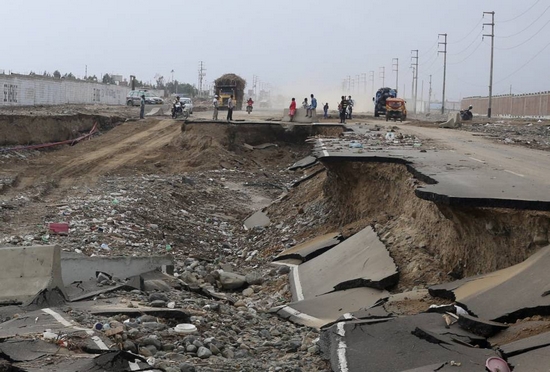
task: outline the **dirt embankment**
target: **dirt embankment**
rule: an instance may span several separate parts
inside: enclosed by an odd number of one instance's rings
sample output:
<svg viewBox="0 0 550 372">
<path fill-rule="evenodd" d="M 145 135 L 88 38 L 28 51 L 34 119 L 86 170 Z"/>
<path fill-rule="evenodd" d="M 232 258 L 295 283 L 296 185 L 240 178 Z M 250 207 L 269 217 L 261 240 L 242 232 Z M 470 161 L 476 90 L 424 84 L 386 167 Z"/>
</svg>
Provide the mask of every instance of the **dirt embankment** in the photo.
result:
<svg viewBox="0 0 550 372">
<path fill-rule="evenodd" d="M 401 278 L 397 290 L 439 283 L 467 276 L 491 272 L 521 262 L 535 252 L 538 247 L 548 242 L 548 229 L 550 225 L 550 213 L 542 212 L 484 208 L 459 208 L 440 205 L 420 199 L 413 194 L 419 183 L 404 165 L 395 164 L 352 162 L 331 162 L 326 164 L 326 172 L 292 190 L 286 199 L 271 208 L 270 215 L 277 221 L 293 217 L 303 222 L 305 228 L 295 236 L 305 239 L 315 234 L 340 230 L 346 237 L 369 225 L 373 226 L 390 251 L 400 270 Z"/>
<path fill-rule="evenodd" d="M 20 145 L 39 144 L 66 140 L 75 138 L 90 131 L 96 122 L 99 129 L 105 130 L 113 128 L 118 123 L 126 119 L 118 116 L 109 116 L 78 113 L 78 114 L 42 116 L 22 115 L 0 115 L 0 146 L 13 146 Z"/>
</svg>

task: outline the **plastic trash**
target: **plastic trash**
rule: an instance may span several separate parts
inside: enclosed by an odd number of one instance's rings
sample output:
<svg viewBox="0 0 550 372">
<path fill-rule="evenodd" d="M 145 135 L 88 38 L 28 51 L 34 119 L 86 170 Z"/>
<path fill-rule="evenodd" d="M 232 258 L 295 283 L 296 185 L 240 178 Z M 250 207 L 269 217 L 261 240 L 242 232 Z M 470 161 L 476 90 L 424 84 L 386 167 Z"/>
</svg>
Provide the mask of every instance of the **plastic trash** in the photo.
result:
<svg viewBox="0 0 550 372">
<path fill-rule="evenodd" d="M 188 324 L 184 323 L 183 324 L 179 324 L 174 327 L 174 331 L 181 334 L 188 334 L 196 332 L 197 330 L 196 326 L 192 324 Z"/>
<path fill-rule="evenodd" d="M 166 248 L 165 246 L 166 251 L 171 251 L 172 249 L 171 245 L 170 244 L 166 244 Z"/>
<path fill-rule="evenodd" d="M 352 148 L 363 148 L 363 145 L 361 143 L 353 142 L 349 144 L 349 147 Z"/>
<path fill-rule="evenodd" d="M 109 248 L 108 244 L 104 243 L 102 243 L 100 247 L 105 250 L 110 251 L 110 246 Z"/>
<path fill-rule="evenodd" d="M 385 139 L 388 141 L 394 141 L 395 137 L 395 133 L 393 132 L 387 132 L 385 136 Z"/>
<path fill-rule="evenodd" d="M 55 333 L 54 333 L 50 331 L 52 330 L 48 329 L 43 332 L 43 339 L 46 340 L 56 340 L 58 339 L 58 335 Z"/>
<path fill-rule="evenodd" d="M 102 330 L 103 328 L 103 324 L 99 322 L 98 322 L 94 324 L 93 329 L 96 330 Z"/>
</svg>

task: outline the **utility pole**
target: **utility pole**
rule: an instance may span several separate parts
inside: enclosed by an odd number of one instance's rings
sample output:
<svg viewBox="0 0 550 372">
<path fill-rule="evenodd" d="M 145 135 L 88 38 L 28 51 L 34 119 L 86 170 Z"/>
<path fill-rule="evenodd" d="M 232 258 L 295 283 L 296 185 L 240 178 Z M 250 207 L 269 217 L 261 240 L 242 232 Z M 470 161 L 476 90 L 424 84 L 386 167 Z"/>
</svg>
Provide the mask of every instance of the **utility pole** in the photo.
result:
<svg viewBox="0 0 550 372">
<path fill-rule="evenodd" d="M 370 71 L 369 74 L 369 80 L 371 83 L 371 95 L 374 96 L 374 73 L 375 73 L 374 71 Z"/>
<path fill-rule="evenodd" d="M 350 92 L 351 88 L 351 77 L 352 76 L 348 75 L 348 90 L 347 88 L 348 93 Z"/>
<path fill-rule="evenodd" d="M 414 114 L 418 113 L 417 112 L 417 102 L 418 80 L 418 50 L 412 50 L 411 53 L 411 60 L 413 60 L 412 65 L 414 66 L 413 71 L 414 96 Z"/>
<path fill-rule="evenodd" d="M 199 63 L 199 76 L 198 74 L 199 80 L 199 96 L 202 96 L 203 86 L 203 79 L 206 75 L 205 71 L 207 70 L 204 67 L 204 63 L 205 62 L 201 61 Z"/>
<path fill-rule="evenodd" d="M 494 33 L 495 23 L 494 19 L 495 17 L 495 12 L 494 11 L 490 12 L 483 12 L 484 17 L 486 14 L 491 15 L 491 23 L 483 23 L 483 26 L 491 26 L 491 34 L 484 34 L 483 37 L 491 37 L 491 46 L 490 69 L 490 74 L 489 91 L 488 114 L 488 118 L 491 118 L 492 110 L 492 101 L 493 79 L 493 71 L 494 49 L 494 41 L 495 37 Z"/>
<path fill-rule="evenodd" d="M 85 80 L 87 77 L 87 65 L 85 65 Z"/>
<path fill-rule="evenodd" d="M 395 72 L 396 76 L 396 83 L 395 88 L 397 93 L 398 90 L 399 78 L 399 58 L 393 58 L 392 61 L 392 71 Z"/>
<path fill-rule="evenodd" d="M 255 98 L 256 100 L 258 96 L 257 95 L 257 88 L 258 80 L 258 76 L 254 75 L 253 76 L 253 86 L 252 86 Z"/>
<path fill-rule="evenodd" d="M 444 51 L 438 50 L 438 53 L 443 53 L 444 55 L 444 61 L 443 78 L 443 82 L 442 103 L 442 109 L 441 111 L 443 115 L 445 112 L 445 96 L 446 80 L 447 50 L 447 35 L 446 33 L 444 34 L 439 34 L 439 39 L 442 35 L 444 38 L 444 42 L 439 42 L 438 40 L 438 46 L 443 45 L 444 47 Z"/>
<path fill-rule="evenodd" d="M 379 77 L 382 79 L 382 87 L 386 86 L 385 85 L 385 67 L 380 67 Z"/>
<path fill-rule="evenodd" d="M 422 112 L 426 111 L 424 109 L 425 107 L 423 99 L 424 85 L 424 80 L 422 80 L 421 85 L 421 97 L 420 101 L 422 105 L 422 109 L 421 112 Z"/>
<path fill-rule="evenodd" d="M 357 84 L 356 91 L 358 94 L 360 91 L 360 75 L 358 75 L 360 74 L 356 75 Z"/>
<path fill-rule="evenodd" d="M 429 84 L 428 107 L 428 111 L 429 113 L 431 109 L 431 105 L 432 87 L 432 75 L 429 75 Z"/>
<path fill-rule="evenodd" d="M 364 86 L 364 94 L 366 94 L 367 84 L 367 75 L 366 73 L 362 73 L 361 76 Z"/>
<path fill-rule="evenodd" d="M 411 94 L 411 100 L 415 101 L 414 100 L 415 79 L 415 66 L 412 66 L 412 77 Z"/>
</svg>

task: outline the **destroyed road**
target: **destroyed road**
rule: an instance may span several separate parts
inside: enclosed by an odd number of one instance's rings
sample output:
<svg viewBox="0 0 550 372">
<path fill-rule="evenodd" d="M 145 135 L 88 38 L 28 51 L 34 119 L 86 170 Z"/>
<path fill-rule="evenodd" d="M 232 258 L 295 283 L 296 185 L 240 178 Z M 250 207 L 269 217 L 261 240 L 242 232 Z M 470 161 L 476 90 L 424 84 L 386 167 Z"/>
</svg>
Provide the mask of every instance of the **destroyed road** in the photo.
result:
<svg viewBox="0 0 550 372">
<path fill-rule="evenodd" d="M 518 371 L 534 371 L 532 356 L 547 349 L 550 326 L 546 265 L 550 219 L 546 201 L 548 153 L 504 144 L 463 131 L 437 128 L 433 122 L 390 124 L 367 117 L 345 127 L 327 120 L 320 124 L 290 126 L 274 119 L 280 112 L 235 113 L 237 122 L 230 124 L 206 120 L 212 113 L 196 113 L 188 123 L 159 116 L 140 121 L 120 122 L 130 108 L 119 114 L 96 109 L 94 114 L 117 119 L 88 141 L 44 151 L 28 150 L 0 153 L 0 245 L 3 252 L 0 337 L 1 366 L 21 371 L 118 371 L 146 369 L 164 371 L 410 371 L 485 370 L 486 361 L 500 358 Z M 447 198 L 427 197 L 426 193 L 443 195 Z"/>
</svg>

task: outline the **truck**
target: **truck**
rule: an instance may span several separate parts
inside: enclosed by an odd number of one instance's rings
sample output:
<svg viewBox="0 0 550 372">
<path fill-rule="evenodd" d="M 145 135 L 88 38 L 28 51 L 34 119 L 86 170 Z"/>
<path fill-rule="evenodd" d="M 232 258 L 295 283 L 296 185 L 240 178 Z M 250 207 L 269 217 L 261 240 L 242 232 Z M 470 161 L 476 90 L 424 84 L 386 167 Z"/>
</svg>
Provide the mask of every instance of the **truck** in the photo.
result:
<svg viewBox="0 0 550 372">
<path fill-rule="evenodd" d="M 233 74 L 226 74 L 215 80 L 215 85 L 214 92 L 218 97 L 219 109 L 224 110 L 228 109 L 228 100 L 232 94 L 236 110 L 241 110 L 242 108 L 244 96 L 244 89 L 246 85 L 246 81 L 237 75 Z"/>
<path fill-rule="evenodd" d="M 380 88 L 377 92 L 375 97 L 373 97 L 373 101 L 375 106 L 374 109 L 374 116 L 377 117 L 381 115 L 386 116 L 386 100 L 389 98 L 397 98 L 397 90 L 387 87 L 383 87 L 385 88 Z"/>
</svg>

